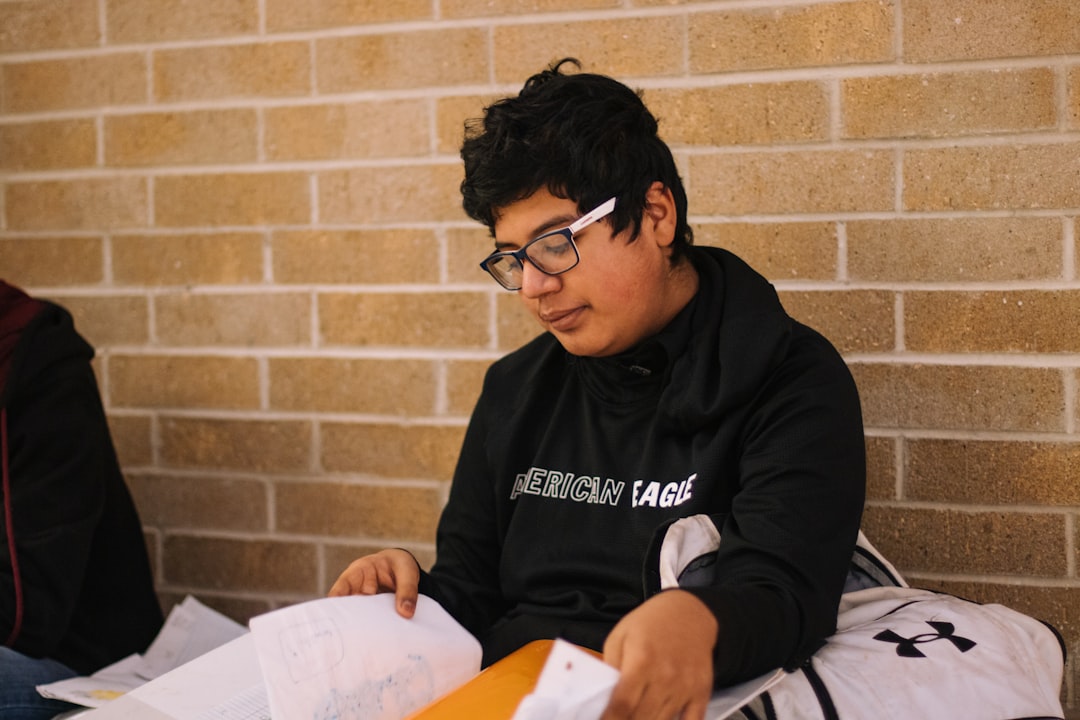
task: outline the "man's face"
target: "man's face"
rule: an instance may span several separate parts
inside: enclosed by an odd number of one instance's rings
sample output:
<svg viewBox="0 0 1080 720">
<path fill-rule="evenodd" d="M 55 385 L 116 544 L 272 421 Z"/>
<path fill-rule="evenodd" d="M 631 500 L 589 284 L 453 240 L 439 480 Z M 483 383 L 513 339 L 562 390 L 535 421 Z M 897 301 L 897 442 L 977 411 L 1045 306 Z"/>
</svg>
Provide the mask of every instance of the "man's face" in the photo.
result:
<svg viewBox="0 0 1080 720">
<path fill-rule="evenodd" d="M 569 353 L 580 356 L 600 357 L 620 353 L 662 329 L 672 316 L 669 299 L 673 296 L 673 275 L 669 260 L 674 218 L 673 206 L 657 223 L 656 208 L 650 205 L 646 210 L 641 232 L 634 242 L 628 242 L 632 229 L 613 235 L 606 219 L 586 227 L 574 237 L 581 258 L 578 265 L 565 273 L 553 276 L 545 274 L 529 262 L 525 262 L 519 297 L 544 328 L 555 336 Z M 503 208 L 495 225 L 497 250 L 516 250 L 545 232 L 568 226 L 582 215 L 573 200 L 555 197 L 545 189 Z M 662 187 L 655 192 L 663 197 Z"/>
</svg>

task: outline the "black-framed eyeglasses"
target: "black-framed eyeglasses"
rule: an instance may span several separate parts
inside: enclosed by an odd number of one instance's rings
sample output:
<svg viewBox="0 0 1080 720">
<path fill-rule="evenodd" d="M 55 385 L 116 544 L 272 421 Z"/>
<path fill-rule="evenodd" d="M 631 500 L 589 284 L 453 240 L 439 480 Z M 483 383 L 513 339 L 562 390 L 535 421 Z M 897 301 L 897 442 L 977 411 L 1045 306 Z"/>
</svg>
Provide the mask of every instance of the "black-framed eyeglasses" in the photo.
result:
<svg viewBox="0 0 1080 720">
<path fill-rule="evenodd" d="M 523 264 L 526 259 L 544 274 L 555 275 L 567 272 L 578 264 L 580 257 L 573 237 L 585 228 L 609 215 L 615 208 L 616 198 L 612 197 L 567 227 L 545 233 L 527 243 L 516 251 L 495 252 L 481 262 L 480 267 L 486 271 L 505 289 L 515 291 L 522 288 Z"/>
</svg>

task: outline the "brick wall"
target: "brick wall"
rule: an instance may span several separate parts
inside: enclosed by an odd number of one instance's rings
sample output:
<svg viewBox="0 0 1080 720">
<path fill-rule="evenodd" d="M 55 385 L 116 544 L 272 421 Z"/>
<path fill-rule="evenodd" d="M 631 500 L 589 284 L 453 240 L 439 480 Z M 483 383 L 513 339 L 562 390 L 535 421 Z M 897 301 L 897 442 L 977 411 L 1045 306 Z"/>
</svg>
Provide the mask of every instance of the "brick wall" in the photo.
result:
<svg viewBox="0 0 1080 720">
<path fill-rule="evenodd" d="M 164 602 L 190 592 L 239 618 L 323 593 L 351 557 L 370 548 L 400 544 L 431 560 L 433 529 L 472 402 L 486 365 L 536 332 L 514 303 L 476 268 L 490 241 L 458 208 L 461 121 L 559 55 L 572 55 L 643 90 L 682 166 L 699 242 L 734 249 L 774 281 L 791 313 L 829 335 L 849 361 L 862 393 L 871 465 L 866 531 L 914 583 L 1008 604 L 1054 622 L 1080 653 L 1079 484 L 1080 287 L 1075 225 L 1080 206 L 1080 5 L 1073 0 L 397 0 L 391 2 L 296 0 L 0 0 L 0 276 L 67 305 L 99 352 L 96 366 L 117 444 L 144 522 Z M 1076 670 L 1068 671 L 1066 703 L 1077 706 Z"/>
</svg>

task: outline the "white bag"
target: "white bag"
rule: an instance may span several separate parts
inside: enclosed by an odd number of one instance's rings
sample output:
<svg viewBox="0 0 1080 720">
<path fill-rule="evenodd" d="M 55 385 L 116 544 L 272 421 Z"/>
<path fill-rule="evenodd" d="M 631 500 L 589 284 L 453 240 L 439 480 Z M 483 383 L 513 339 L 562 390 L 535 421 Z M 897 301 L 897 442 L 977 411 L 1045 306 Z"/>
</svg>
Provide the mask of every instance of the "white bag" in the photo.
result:
<svg viewBox="0 0 1080 720">
<path fill-rule="evenodd" d="M 1059 697 L 1065 653 L 1056 632 L 1041 622 L 1002 605 L 973 603 L 944 593 L 901 587 L 879 587 L 846 593 L 841 602 L 837 632 L 799 669 L 785 675 L 741 710 L 743 718 L 838 720 L 862 719 L 949 719 L 999 720 L 1064 717 Z"/>
<path fill-rule="evenodd" d="M 902 577 L 860 532 L 845 590 L 841 598 L 835 633 L 799 668 L 791 672 L 772 671 L 733 690 L 731 695 L 718 691 L 706 717 L 751 720 L 1031 720 L 1064 718 L 1060 698 L 1065 656 L 1064 644 L 1058 632 L 1047 624 L 1002 605 L 974 603 L 946 593 L 908 587 Z M 718 548 L 720 539 L 710 518 L 699 516 L 681 519 L 668 528 L 658 555 L 661 586 L 673 587 L 708 565 L 707 556 Z M 751 687 L 752 700 L 736 695 Z"/>
</svg>

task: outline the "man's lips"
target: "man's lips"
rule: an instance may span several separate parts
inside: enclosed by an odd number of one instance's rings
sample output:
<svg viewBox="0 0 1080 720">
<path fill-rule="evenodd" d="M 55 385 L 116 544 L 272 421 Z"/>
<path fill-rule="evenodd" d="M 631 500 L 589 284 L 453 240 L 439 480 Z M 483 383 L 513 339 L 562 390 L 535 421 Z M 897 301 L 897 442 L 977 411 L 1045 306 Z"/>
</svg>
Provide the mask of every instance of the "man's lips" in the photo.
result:
<svg viewBox="0 0 1080 720">
<path fill-rule="evenodd" d="M 562 330 L 567 329 L 575 323 L 584 308 L 581 306 L 566 309 L 542 311 L 539 315 L 541 321 L 556 330 Z"/>
</svg>

